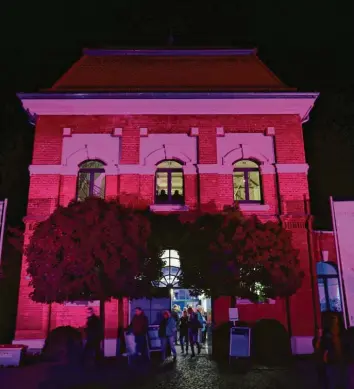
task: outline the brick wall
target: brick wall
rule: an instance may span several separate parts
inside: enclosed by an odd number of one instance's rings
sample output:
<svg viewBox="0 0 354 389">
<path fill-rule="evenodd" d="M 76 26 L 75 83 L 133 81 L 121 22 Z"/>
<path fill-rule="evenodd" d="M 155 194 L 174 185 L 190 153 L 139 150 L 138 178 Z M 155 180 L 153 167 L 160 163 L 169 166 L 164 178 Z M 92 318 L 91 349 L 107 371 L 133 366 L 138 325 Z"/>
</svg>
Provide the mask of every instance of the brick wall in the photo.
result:
<svg viewBox="0 0 354 389">
<path fill-rule="evenodd" d="M 314 254 L 316 262 L 323 260 L 322 255 L 322 251 L 328 251 L 328 261 L 332 262 L 337 263 L 337 257 L 335 240 L 333 232 L 329 231 L 314 231 L 313 234 L 314 250 Z"/>
<path fill-rule="evenodd" d="M 225 132 L 256 133 L 264 133 L 266 127 L 275 127 L 275 139 L 276 163 L 300 164 L 305 162 L 302 129 L 299 117 L 295 115 L 188 115 L 111 116 L 44 116 L 39 118 L 36 131 L 33 160 L 33 164 L 61 164 L 62 130 L 66 126 L 72 129 L 72 133 L 111 133 L 115 127 L 123 128 L 119 163 L 127 165 L 139 164 L 140 146 L 140 127 L 146 127 L 150 133 L 188 133 L 191 127 L 199 127 L 198 146 L 198 164 L 217 164 L 215 127 L 224 127 Z M 303 196 L 308 197 L 307 175 L 303 173 L 279 173 L 276 180 L 276 174 L 262 174 L 263 197 L 270 210 L 258 212 L 262 220 L 275 219 L 278 211 L 277 192 L 279 188 L 282 199 L 287 205 L 287 213 L 304 213 Z M 54 209 L 59 199 L 61 205 L 66 205 L 76 194 L 76 176 L 44 175 L 31 175 L 29 198 L 28 215 L 38 216 L 48 216 Z M 186 204 L 193 208 L 197 203 L 199 189 L 201 204 L 219 209 L 233 201 L 232 174 L 203 173 L 198 176 L 190 174 L 184 176 Z M 303 289 L 291 300 L 294 335 L 312 335 L 313 319 L 311 303 L 311 285 L 309 275 L 310 260 L 307 245 L 307 232 L 304 220 L 295 225 L 290 223 L 285 224 L 294 231 L 294 244 L 300 248 L 301 265 L 307 274 Z M 118 176 L 106 175 L 106 197 L 110 198 L 120 194 L 134 194 L 150 204 L 154 201 L 154 175 L 123 174 Z M 30 331 L 37 336 L 43 332 L 46 325 L 46 307 L 31 302 L 28 297 L 30 290 L 22 276 L 21 279 L 18 320 L 16 338 L 28 336 L 27 326 L 36 324 L 36 328 Z M 282 301 L 272 305 L 249 305 L 240 307 L 241 320 L 255 321 L 263 317 L 274 317 L 285 325 L 286 318 Z M 58 307 L 53 310 L 52 324 L 56 326 L 67 321 L 76 325 L 82 325 L 86 314 L 82 307 Z M 106 334 L 113 334 L 117 318 L 117 303 L 113 302 L 106 305 Z M 229 301 L 224 299 L 215 305 L 219 321 L 227 321 Z M 125 309 L 127 322 L 128 309 L 126 300 Z"/>
</svg>

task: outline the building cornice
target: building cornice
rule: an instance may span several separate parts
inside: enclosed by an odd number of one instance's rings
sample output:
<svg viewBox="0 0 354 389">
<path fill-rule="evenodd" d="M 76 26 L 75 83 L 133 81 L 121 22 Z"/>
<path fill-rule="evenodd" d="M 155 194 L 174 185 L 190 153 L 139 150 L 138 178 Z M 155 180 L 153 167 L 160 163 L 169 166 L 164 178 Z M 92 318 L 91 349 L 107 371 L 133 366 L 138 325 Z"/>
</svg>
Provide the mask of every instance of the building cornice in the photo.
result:
<svg viewBox="0 0 354 389">
<path fill-rule="evenodd" d="M 176 57 L 183 56 L 218 56 L 216 57 L 225 56 L 234 56 L 257 55 L 257 49 L 134 49 L 127 50 L 121 49 L 91 49 L 87 48 L 83 50 L 83 55 L 92 56 L 160 56 Z"/>
<path fill-rule="evenodd" d="M 21 93 L 17 95 L 22 101 L 24 108 L 33 114 L 40 115 L 161 115 L 265 115 L 299 115 L 302 120 L 306 120 L 310 111 L 314 104 L 319 94 L 309 93 L 39 93 L 31 94 Z"/>
<path fill-rule="evenodd" d="M 319 93 L 309 92 L 81 92 L 46 92 L 26 93 L 18 92 L 17 97 L 22 100 L 90 100 L 98 100 L 102 99 L 106 100 L 113 99 L 139 99 L 137 100 L 146 99 L 189 99 L 193 100 L 206 99 L 214 99 L 218 100 L 222 99 L 311 99 L 309 100 L 316 99 L 319 95 Z"/>
</svg>

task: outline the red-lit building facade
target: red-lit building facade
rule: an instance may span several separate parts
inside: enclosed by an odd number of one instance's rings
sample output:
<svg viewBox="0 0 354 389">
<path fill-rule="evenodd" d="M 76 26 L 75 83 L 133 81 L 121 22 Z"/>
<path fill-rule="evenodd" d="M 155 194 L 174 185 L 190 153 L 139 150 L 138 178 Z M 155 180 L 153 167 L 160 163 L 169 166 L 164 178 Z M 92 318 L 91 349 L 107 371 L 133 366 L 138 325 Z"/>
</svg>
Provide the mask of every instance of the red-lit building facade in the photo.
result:
<svg viewBox="0 0 354 389">
<path fill-rule="evenodd" d="M 20 94 L 24 107 L 37 116 L 33 158 L 30 168 L 30 185 L 26 226 L 26 240 L 30 235 L 35 223 L 47 217 L 58 204 L 66 206 L 72 198 L 93 194 L 111 198 L 121 194 L 133 194 L 147 202 L 155 212 L 188 212 L 197 206 L 212 203 L 220 210 L 238 200 L 244 214 L 256 214 L 263 220 L 280 220 L 293 234 L 294 245 L 299 249 L 301 266 L 306 274 L 302 288 L 289 300 L 293 353 L 307 353 L 312 351 L 311 343 L 319 310 L 316 276 L 316 255 L 325 249 L 318 247 L 324 236 L 312 233 L 308 206 L 309 194 L 302 128 L 317 97 L 315 93 L 300 93 L 284 85 L 260 60 L 254 50 L 85 50 L 81 58 L 49 90 L 33 94 Z M 40 348 L 48 329 L 63 325 L 85 326 L 86 317 L 85 307 L 73 304 L 59 305 L 53 304 L 50 316 L 48 306 L 31 302 L 24 257 L 21 278 L 15 342 Z M 280 300 L 258 304 L 237 300 L 241 321 L 254 322 L 262 318 L 273 318 L 288 326 L 285 302 Z M 106 350 L 110 350 L 116 337 L 118 321 L 118 301 L 107 302 L 105 324 Z M 216 326 L 228 321 L 229 297 L 215 300 L 213 318 Z M 129 321 L 130 303 L 127 299 L 124 303 L 125 323 Z"/>
</svg>

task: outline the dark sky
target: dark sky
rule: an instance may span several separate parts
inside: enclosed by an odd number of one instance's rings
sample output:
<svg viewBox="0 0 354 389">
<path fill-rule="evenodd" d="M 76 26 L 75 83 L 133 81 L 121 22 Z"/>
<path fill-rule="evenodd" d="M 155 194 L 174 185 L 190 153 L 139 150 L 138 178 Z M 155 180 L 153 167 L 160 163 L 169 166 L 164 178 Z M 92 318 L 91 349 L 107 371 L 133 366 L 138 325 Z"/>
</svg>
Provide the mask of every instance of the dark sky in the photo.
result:
<svg viewBox="0 0 354 389">
<path fill-rule="evenodd" d="M 353 24 L 354 6 L 348 1 L 337 1 L 301 0 L 296 2 L 255 0 L 233 1 L 218 0 L 208 1 L 193 0 L 167 1 L 126 0 L 118 1 L 82 1 L 76 0 L 56 2 L 38 0 L 30 2 L 6 2 L 1 11 L 2 44 L 0 85 L 4 103 L 1 108 L 2 122 L 2 131 L 9 133 L 9 120 L 3 118 L 16 114 L 14 92 L 19 91 L 33 91 L 50 86 L 80 56 L 82 47 L 162 47 L 167 46 L 170 30 L 173 31 L 174 47 L 258 47 L 261 59 L 286 83 L 303 91 L 320 91 L 321 95 L 310 121 L 305 127 L 305 134 L 307 157 L 312 169 L 310 173 L 311 194 L 314 200 L 313 208 L 319 228 L 331 228 L 328 207 L 328 195 L 334 194 L 354 197 L 354 113 L 353 95 L 354 79 L 354 29 Z M 10 120 L 20 131 L 22 117 Z M 4 141 L 0 148 L 6 148 Z"/>
</svg>

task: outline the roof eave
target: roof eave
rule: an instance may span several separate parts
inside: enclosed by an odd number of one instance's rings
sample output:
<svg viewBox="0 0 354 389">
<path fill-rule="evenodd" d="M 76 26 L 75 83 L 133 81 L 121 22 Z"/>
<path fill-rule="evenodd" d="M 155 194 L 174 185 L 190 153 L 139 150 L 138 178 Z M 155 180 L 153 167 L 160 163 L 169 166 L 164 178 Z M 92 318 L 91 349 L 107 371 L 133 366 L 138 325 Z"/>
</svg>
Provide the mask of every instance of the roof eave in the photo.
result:
<svg viewBox="0 0 354 389">
<path fill-rule="evenodd" d="M 319 93 L 315 92 L 48 92 L 26 93 L 18 92 L 17 97 L 21 100 L 49 100 L 53 99 L 58 100 L 81 100 L 104 99 L 318 99 Z"/>
</svg>

